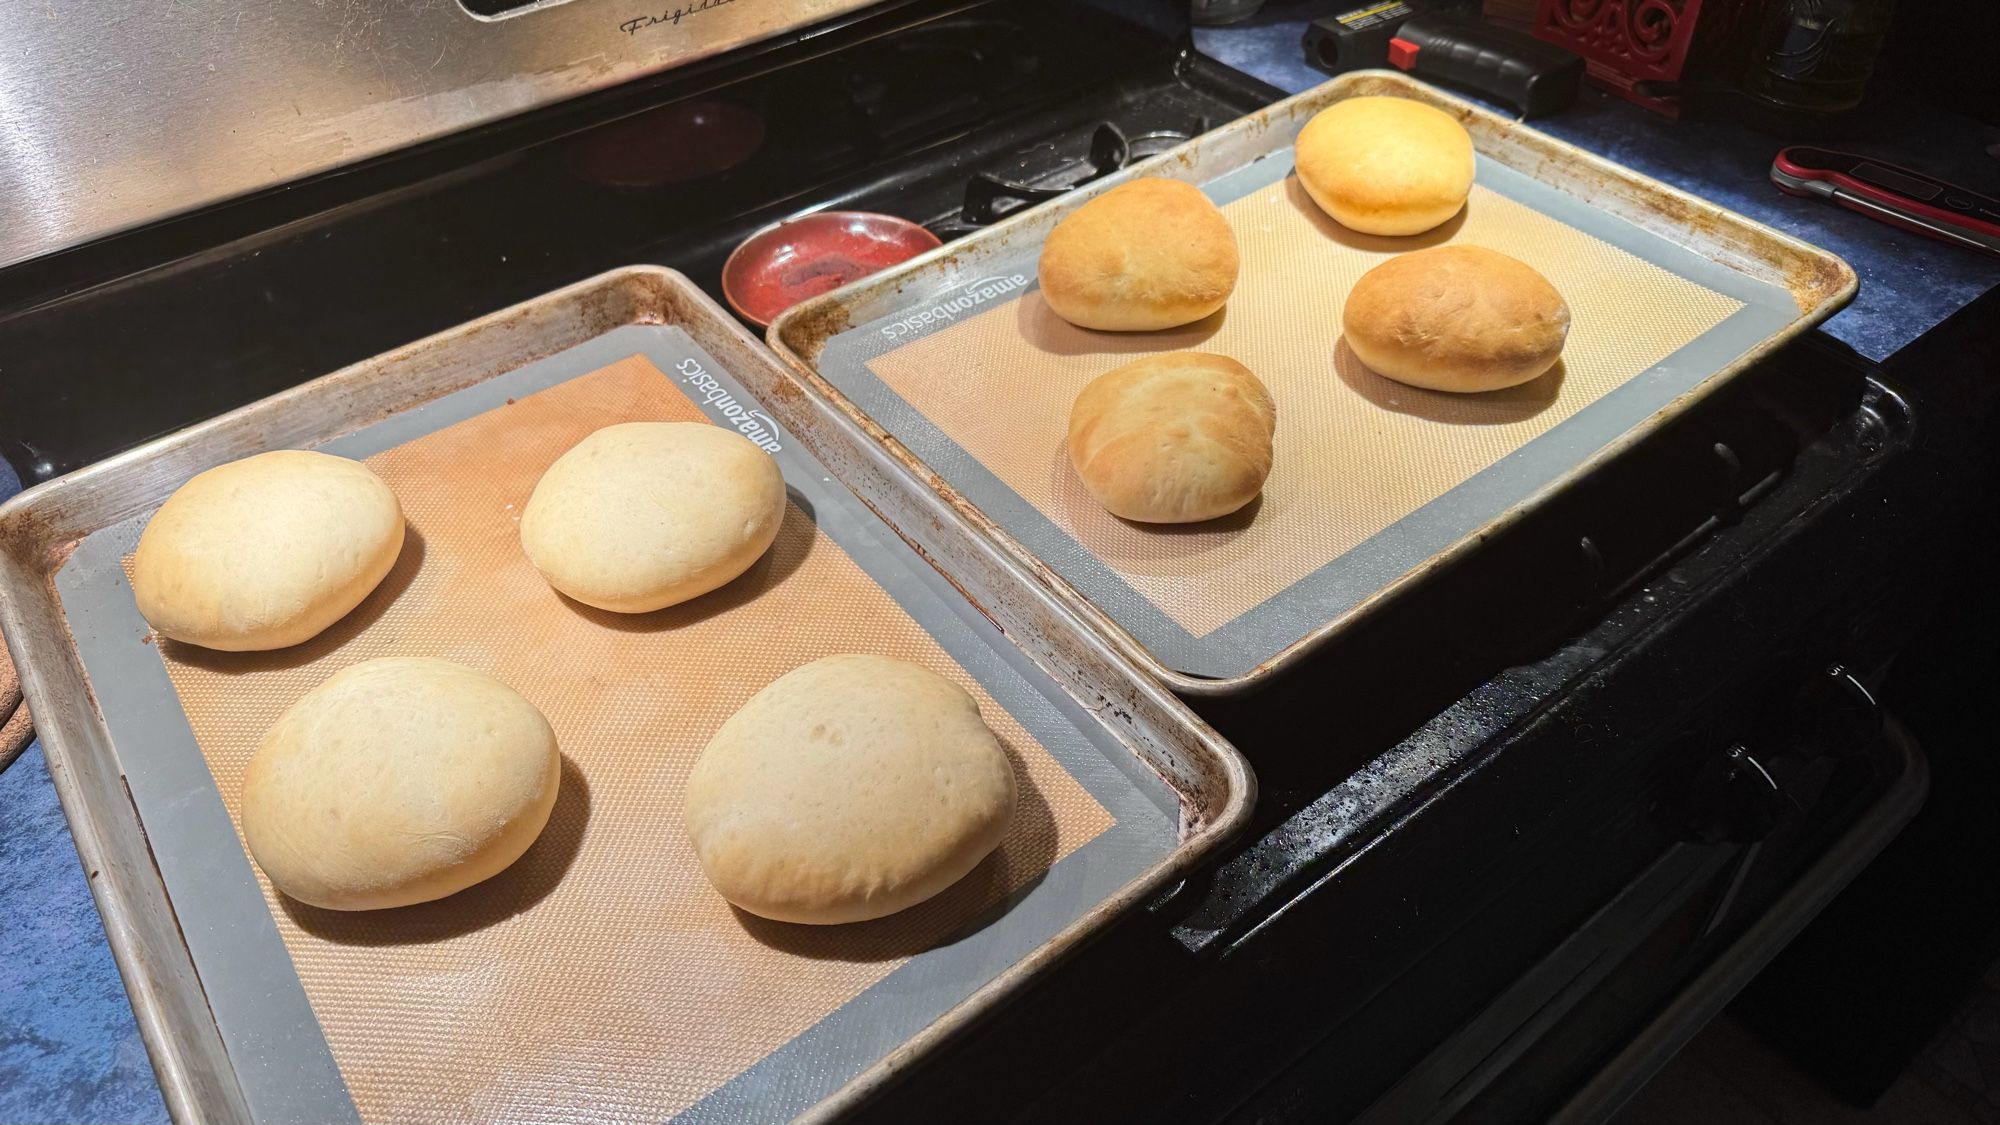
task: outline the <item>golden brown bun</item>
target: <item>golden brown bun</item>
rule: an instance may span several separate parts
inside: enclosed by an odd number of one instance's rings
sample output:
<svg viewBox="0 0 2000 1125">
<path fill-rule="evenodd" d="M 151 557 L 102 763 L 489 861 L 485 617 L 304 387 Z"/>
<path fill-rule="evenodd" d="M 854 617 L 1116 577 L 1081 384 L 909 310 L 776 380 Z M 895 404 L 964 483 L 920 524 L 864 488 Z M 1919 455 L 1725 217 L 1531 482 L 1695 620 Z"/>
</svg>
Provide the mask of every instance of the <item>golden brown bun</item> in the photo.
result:
<svg viewBox="0 0 2000 1125">
<path fill-rule="evenodd" d="M 1058 316 L 1081 328 L 1116 331 L 1164 330 L 1197 321 L 1221 308 L 1234 288 L 1239 264 L 1237 245 L 1227 220 L 1199 188 L 1177 180 L 1141 178 L 1113 189 L 1083 205 L 1055 226 L 1045 241 L 1038 266 L 1043 299 Z"/>
<path fill-rule="evenodd" d="M 1513 258 L 1482 247 L 1453 245 L 1422 250 L 1392 258 L 1362 275 L 1349 295 L 1343 310 L 1344 335 L 1355 356 L 1380 375 L 1414 386 L 1449 392 L 1485 392 L 1525 383 L 1548 371 L 1559 358 L 1570 324 L 1570 311 L 1560 294 L 1538 271 Z"/>
<path fill-rule="evenodd" d="M 1321 208 L 1345 227 L 1367 234 L 1397 236 L 1418 234 L 1446 222 L 1465 205 L 1474 177 L 1474 150 L 1468 131 L 1448 113 L 1420 102 L 1394 97 L 1358 97 L 1340 101 L 1317 114 L 1301 131 L 1294 146 L 1298 181 Z"/>
<path fill-rule="evenodd" d="M 1267 388 L 1247 369 L 1230 358 L 1204 353 L 1180 352 L 1148 357 L 1107 372 L 1087 385 L 1074 403 L 1067 440 L 1073 466 L 1089 492 L 1112 514 L 1130 520 L 1153 523 L 1190 523 L 1216 518 L 1240 509 L 1258 495 L 1272 466 L 1276 408 Z"/>
</svg>

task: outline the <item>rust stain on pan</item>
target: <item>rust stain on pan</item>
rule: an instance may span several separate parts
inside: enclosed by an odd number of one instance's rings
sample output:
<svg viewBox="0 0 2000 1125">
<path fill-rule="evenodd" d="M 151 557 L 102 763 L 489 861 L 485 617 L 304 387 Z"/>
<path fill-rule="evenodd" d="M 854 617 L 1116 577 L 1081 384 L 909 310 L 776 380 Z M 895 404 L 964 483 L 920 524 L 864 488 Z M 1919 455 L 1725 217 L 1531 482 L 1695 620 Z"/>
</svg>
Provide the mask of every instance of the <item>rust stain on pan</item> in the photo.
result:
<svg viewBox="0 0 2000 1125">
<path fill-rule="evenodd" d="M 816 340 L 823 348 L 824 342 L 852 327 L 850 310 L 844 303 L 815 301 L 802 306 L 800 316 L 793 322 L 800 325 L 802 334 Z M 817 359 L 817 347 L 812 358 Z"/>
<path fill-rule="evenodd" d="M 72 539 L 58 544 L 48 550 L 45 565 L 51 576 L 65 566 L 78 548 L 80 541 Z"/>
</svg>

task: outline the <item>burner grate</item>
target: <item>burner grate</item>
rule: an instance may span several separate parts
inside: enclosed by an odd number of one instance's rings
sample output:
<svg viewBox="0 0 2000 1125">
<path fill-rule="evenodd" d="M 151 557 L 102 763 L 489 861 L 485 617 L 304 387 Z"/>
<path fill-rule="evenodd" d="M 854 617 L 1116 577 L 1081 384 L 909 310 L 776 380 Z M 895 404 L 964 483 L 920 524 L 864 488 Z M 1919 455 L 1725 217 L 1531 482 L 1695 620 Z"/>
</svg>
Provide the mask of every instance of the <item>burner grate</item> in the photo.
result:
<svg viewBox="0 0 2000 1125">
<path fill-rule="evenodd" d="M 960 237 L 1024 209 L 1053 198 L 1177 146 L 1208 130 L 1209 120 L 1205 116 L 1193 118 L 1186 127 L 1153 129 L 1130 136 L 1112 120 L 1090 127 L 1088 146 L 1083 156 L 1066 158 L 1061 153 L 1075 150 L 1078 145 L 1050 142 L 1016 155 L 1012 162 L 1026 171 L 1006 174 L 988 170 L 975 173 L 966 183 L 960 211 L 926 225 L 944 240 Z"/>
</svg>

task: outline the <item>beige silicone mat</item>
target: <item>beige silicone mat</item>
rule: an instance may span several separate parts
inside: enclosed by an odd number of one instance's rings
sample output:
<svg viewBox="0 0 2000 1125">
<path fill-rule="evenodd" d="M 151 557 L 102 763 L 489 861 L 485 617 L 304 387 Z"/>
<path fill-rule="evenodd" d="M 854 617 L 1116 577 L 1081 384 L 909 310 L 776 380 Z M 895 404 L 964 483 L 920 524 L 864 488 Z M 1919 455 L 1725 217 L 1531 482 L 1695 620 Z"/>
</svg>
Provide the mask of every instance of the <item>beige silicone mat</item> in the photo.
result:
<svg viewBox="0 0 2000 1125">
<path fill-rule="evenodd" d="M 651 362 L 637 355 L 367 458 L 404 500 L 410 535 L 399 565 L 366 604 L 319 639 L 278 654 L 218 654 L 166 643 L 161 655 L 232 818 L 245 764 L 265 730 L 285 707 L 342 666 L 387 655 L 435 655 L 491 672 L 536 702 L 556 727 L 565 758 L 561 795 L 548 830 L 523 859 L 499 877 L 445 901 L 388 912 L 345 915 L 296 905 L 264 888 L 280 932 L 354 1102 L 368 1122 L 659 1121 L 687 1109 L 923 951 L 946 939 L 1112 825 L 1112 816 L 796 504 L 768 556 L 731 586 L 687 605 L 636 618 L 597 612 L 560 599 L 528 564 L 517 543 L 517 512 L 545 466 L 592 429 L 623 420 L 699 420 L 704 416 Z M 895 656 L 928 666 L 971 689 L 1026 783 L 1014 827 L 996 855 L 940 898 L 880 922 L 824 929 L 769 923 L 732 911 L 703 881 L 680 824 L 681 783 L 711 731 L 751 693 L 792 667 L 823 655 L 857 650 Z"/>
<path fill-rule="evenodd" d="M 1238 285 L 1225 310 L 1193 326 L 1162 333 L 1120 334 L 1079 330 L 1051 314 L 1037 289 L 870 359 L 867 368 L 921 416 L 1187 633 L 1204 638 L 1460 485 L 1676 352 L 1744 305 L 1482 185 L 1460 217 L 1428 235 L 1398 240 L 1356 235 L 1324 216 L 1289 175 L 1224 205 L 1242 252 Z M 1213 351 L 1242 361 L 1270 387 L 1278 407 L 1275 465 L 1260 502 L 1230 518 L 1179 528 L 1146 527 L 1110 517 L 1087 495 L 1069 464 L 1064 441 L 1071 402 L 1091 378 L 1140 356 L 1175 350 Z M 1342 299 L 1362 273 L 1395 254 L 1443 243 L 1479 244 L 1518 257 L 1547 275 L 1571 306 L 1574 325 L 1558 368 L 1527 386 L 1465 397 L 1403 386 L 1367 371 L 1340 342 Z"/>
</svg>

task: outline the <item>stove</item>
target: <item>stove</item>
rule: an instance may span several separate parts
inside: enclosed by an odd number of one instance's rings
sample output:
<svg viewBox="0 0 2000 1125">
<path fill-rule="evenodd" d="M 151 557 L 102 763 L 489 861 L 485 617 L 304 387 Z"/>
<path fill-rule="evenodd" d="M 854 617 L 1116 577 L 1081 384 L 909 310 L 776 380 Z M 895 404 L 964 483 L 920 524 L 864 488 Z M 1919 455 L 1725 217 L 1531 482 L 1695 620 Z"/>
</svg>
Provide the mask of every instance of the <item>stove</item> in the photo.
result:
<svg viewBox="0 0 2000 1125">
<path fill-rule="evenodd" d="M 1186 51 L 1184 43 L 1085 5 L 1016 3 L 893 10 L 796 43 L 792 65 L 779 65 L 769 49 L 730 72 L 664 76 L 430 149 L 235 203 L 0 271 L 0 355 L 13 357 L 0 392 L 0 449 L 27 483 L 62 473 L 122 448 L 620 263 L 653 262 L 677 267 L 714 295 L 726 255 L 750 233 L 776 220 L 823 207 L 883 211 L 920 221 L 944 237 L 953 237 L 1275 99 L 1277 91 Z"/>
<path fill-rule="evenodd" d="M 1256 694 L 1198 706 L 1252 761 L 1262 792 L 1253 825 L 1221 859 L 1132 916 L 880 1098 L 871 1120 L 1080 1120 L 1598 1120 L 1661 1056 L 1669 1018 L 1727 998 L 1726 976 L 1771 955 L 1773 904 L 1832 893 L 1909 814 L 1923 791 L 1923 758 L 1872 705 L 1867 689 L 1929 603 L 1917 564 L 1962 502 L 1919 442 L 1918 407 L 1880 371 L 1815 336 L 1777 356 Z M 170 220 L 0 270 L 0 450 L 29 484 L 460 322 L 618 265 L 647 261 L 677 268 L 718 298 L 721 262 L 744 237 L 775 220 L 823 208 L 878 210 L 918 221 L 949 242 L 1276 99 L 1278 91 L 1200 55 L 1161 5 L 998 1 L 891 5 L 694 69 L 658 75 L 333 174 Z"/>
</svg>

